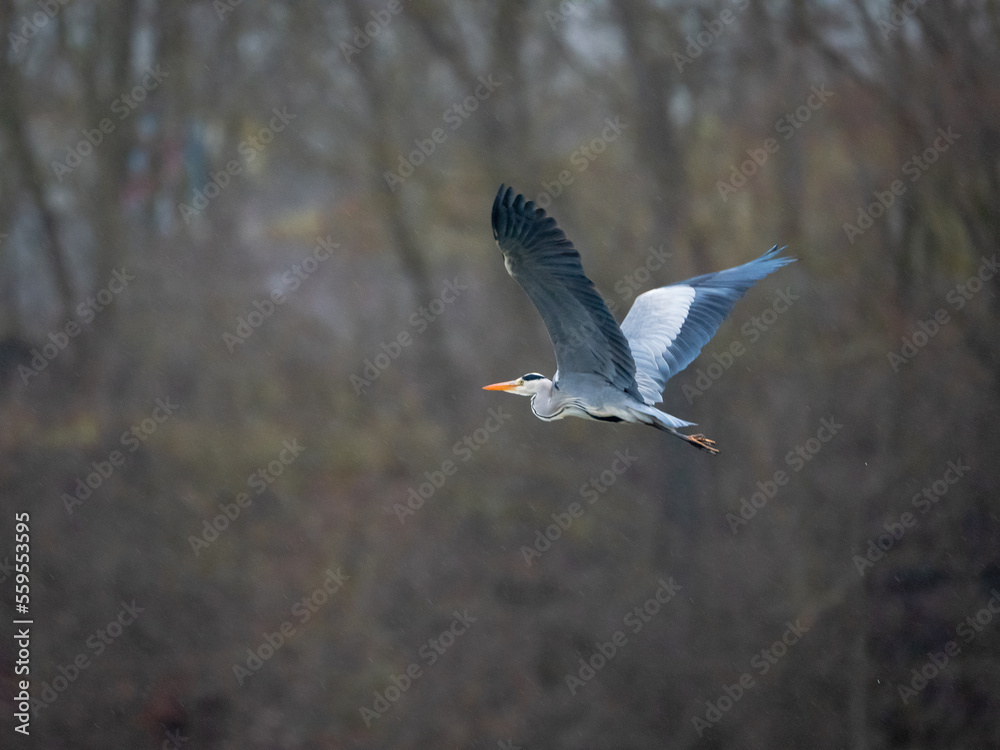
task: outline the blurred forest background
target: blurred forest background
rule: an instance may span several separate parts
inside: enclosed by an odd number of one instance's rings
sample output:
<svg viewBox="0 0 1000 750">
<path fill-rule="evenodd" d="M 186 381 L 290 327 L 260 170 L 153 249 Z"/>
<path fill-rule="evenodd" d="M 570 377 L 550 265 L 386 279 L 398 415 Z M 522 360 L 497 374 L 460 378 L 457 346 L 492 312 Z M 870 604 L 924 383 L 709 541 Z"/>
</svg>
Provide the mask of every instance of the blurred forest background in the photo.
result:
<svg viewBox="0 0 1000 750">
<path fill-rule="evenodd" d="M 996 504 L 1000 376 L 997 263 L 1000 214 L 1000 2 L 641 1 L 496 3 L 14 0 L 0 4 L 0 425 L 4 633 L 11 625 L 14 511 L 32 514 L 33 746 L 51 748 L 1000 748 L 1000 526 Z M 504 267 L 489 228 L 490 204 L 501 181 L 545 205 L 582 252 L 585 268 L 621 319 L 639 291 L 751 260 L 777 242 L 800 260 L 754 287 L 694 364 L 668 384 L 665 407 L 720 443 L 717 459 L 644 427 L 535 420 L 526 401 L 479 387 L 555 366 L 542 321 Z M 4 635 L 2 744 L 13 742 L 13 651 Z"/>
</svg>

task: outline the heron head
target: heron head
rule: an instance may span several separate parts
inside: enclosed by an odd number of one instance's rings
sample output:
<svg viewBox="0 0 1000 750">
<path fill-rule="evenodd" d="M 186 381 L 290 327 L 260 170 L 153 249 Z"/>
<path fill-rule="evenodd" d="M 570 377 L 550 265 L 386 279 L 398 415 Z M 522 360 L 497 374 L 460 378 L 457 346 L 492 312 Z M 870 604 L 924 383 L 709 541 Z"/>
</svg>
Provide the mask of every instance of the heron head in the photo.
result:
<svg viewBox="0 0 1000 750">
<path fill-rule="evenodd" d="M 533 396 L 547 388 L 551 388 L 552 383 L 549 379 L 538 373 L 528 373 L 514 380 L 494 384 L 483 387 L 484 390 L 499 390 L 524 396 Z"/>
</svg>

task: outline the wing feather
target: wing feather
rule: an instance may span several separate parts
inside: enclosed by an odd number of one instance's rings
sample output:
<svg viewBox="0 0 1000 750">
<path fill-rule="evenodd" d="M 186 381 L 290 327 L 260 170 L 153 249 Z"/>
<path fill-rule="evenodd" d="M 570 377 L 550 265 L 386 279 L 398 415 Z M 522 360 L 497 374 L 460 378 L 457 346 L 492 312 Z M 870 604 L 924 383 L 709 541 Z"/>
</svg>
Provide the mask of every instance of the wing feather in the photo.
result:
<svg viewBox="0 0 1000 750">
<path fill-rule="evenodd" d="M 753 284 L 794 259 L 776 256 L 782 250 L 775 246 L 762 256 L 746 264 L 719 272 L 700 276 L 675 284 L 655 289 L 638 296 L 622 325 L 622 331 L 628 340 L 636 366 L 636 379 L 643 401 L 650 405 L 660 402 L 666 381 L 688 366 L 698 355 L 704 346 L 714 335 L 735 304 Z"/>
<path fill-rule="evenodd" d="M 493 205 L 492 222 L 494 236 L 504 256 L 506 270 L 522 287 L 537 308 L 548 330 L 556 355 L 558 373 L 563 376 L 573 372 L 601 375 L 614 386 L 640 399 L 632 350 L 625 336 L 591 281 L 584 273 L 579 253 L 551 217 L 511 188 L 501 185 Z"/>
</svg>

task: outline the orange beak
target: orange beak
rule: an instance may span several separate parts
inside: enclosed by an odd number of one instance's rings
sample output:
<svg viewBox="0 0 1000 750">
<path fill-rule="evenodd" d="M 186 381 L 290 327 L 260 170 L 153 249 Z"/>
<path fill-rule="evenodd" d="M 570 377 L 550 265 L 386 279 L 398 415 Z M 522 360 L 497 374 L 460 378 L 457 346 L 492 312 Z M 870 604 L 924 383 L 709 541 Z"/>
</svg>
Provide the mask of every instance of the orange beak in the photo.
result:
<svg viewBox="0 0 1000 750">
<path fill-rule="evenodd" d="M 484 390 L 509 391 L 517 386 L 517 381 L 514 380 L 504 382 L 488 385 L 483 387 Z"/>
</svg>

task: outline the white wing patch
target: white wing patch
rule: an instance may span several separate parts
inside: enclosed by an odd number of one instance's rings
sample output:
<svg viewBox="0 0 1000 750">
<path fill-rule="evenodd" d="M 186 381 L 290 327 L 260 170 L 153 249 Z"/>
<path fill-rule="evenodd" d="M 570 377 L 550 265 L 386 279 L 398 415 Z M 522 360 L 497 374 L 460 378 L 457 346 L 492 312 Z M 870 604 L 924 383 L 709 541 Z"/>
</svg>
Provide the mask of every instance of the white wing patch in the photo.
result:
<svg viewBox="0 0 1000 750">
<path fill-rule="evenodd" d="M 640 394 L 649 406 L 660 401 L 666 381 L 689 365 L 712 338 L 735 304 L 753 284 L 793 260 L 776 256 L 780 251 L 776 245 L 759 258 L 742 265 L 712 274 L 702 275 L 681 283 L 652 290 L 639 296 L 621 327 L 628 341 L 637 369 L 636 378 Z"/>
<path fill-rule="evenodd" d="M 669 349 L 679 334 L 696 296 L 695 288 L 682 284 L 678 284 L 655 289 L 638 296 L 622 325 L 622 330 L 627 338 L 636 366 L 636 380 L 644 401 L 650 405 L 660 402 L 664 386 L 674 358 Z"/>
</svg>

